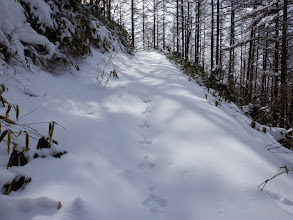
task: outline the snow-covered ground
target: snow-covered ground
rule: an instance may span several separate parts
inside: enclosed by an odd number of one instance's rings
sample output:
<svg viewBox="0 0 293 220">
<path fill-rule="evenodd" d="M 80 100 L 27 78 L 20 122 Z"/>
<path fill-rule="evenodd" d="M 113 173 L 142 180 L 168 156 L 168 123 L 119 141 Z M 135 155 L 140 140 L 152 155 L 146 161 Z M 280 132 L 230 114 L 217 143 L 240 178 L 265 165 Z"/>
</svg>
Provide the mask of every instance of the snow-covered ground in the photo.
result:
<svg viewBox="0 0 293 220">
<path fill-rule="evenodd" d="M 53 71 L 53 75 L 34 69 L 35 74 L 27 73 L 23 70 L 17 70 L 15 77 L 23 83 L 16 83 L 11 79 L 5 79 L 10 91 L 4 96 L 14 104 L 19 104 L 21 115 L 36 110 L 20 120 L 24 123 L 56 121 L 68 130 L 56 126 L 54 137 L 59 142 L 59 146 L 68 150 L 68 154 L 59 159 L 49 157 L 34 159 L 24 166 L 5 169 L 8 158 L 1 160 L 0 175 L 9 178 L 15 170 L 33 179 L 22 191 L 13 192 L 8 196 L 0 195 L 0 220 L 20 219 L 93 220 L 153 220 L 157 219 L 172 220 L 192 220 L 235 219 L 239 220 L 256 219 L 260 220 L 277 219 L 293 219 L 293 204 L 292 177 L 284 174 L 269 182 L 262 192 L 257 186 L 275 174 L 282 165 L 293 167 L 293 155 L 283 148 L 268 150 L 266 146 L 276 142 L 270 135 L 253 129 L 249 125 L 251 121 L 234 104 L 222 103 L 216 106 L 214 97 L 207 93 L 204 88 L 191 81 L 162 55 L 155 52 L 136 52 L 135 56 L 119 54 L 110 57 L 93 50 L 93 56 L 79 62 L 80 71 L 72 70 L 71 72 Z M 110 82 L 105 88 L 96 80 L 97 72 L 105 69 L 107 73 L 115 68 L 120 79 Z M 36 128 L 45 134 L 47 133 L 47 124 L 36 124 Z M 7 151 L 6 146 L 1 144 L 1 155 Z M 62 204 L 61 210 L 57 209 L 59 200 Z"/>
</svg>

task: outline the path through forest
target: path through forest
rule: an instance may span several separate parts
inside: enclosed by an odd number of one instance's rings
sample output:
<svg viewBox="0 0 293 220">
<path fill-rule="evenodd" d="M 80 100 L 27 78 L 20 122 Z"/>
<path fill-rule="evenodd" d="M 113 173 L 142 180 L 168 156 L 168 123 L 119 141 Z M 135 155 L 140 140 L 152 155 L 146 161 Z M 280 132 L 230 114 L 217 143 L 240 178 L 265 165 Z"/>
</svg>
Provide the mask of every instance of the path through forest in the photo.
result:
<svg viewBox="0 0 293 220">
<path fill-rule="evenodd" d="M 34 104 L 41 106 L 34 116 L 28 116 L 26 120 L 56 121 L 64 126 L 67 131 L 57 127 L 54 137 L 70 152 L 60 159 L 50 158 L 36 158 L 19 170 L 32 177 L 32 181 L 23 191 L 10 194 L 12 198 L 7 198 L 5 204 L 18 205 L 14 210 L 9 208 L 1 214 L 8 219 L 21 215 L 23 219 L 93 219 L 115 220 L 120 219 L 150 220 L 161 219 L 167 220 L 232 219 L 244 220 L 251 219 L 265 220 L 270 219 L 292 219 L 293 208 L 292 178 L 284 175 L 269 183 L 263 192 L 256 186 L 274 174 L 284 164 L 292 164 L 292 157 L 288 154 L 274 154 L 264 148 L 275 141 L 269 135 L 252 129 L 249 125 L 250 121 L 234 104 L 222 103 L 215 105 L 216 99 L 203 88 L 190 80 L 161 54 L 154 52 L 138 51 L 134 57 L 121 54 L 107 58 L 95 50 L 93 56 L 80 63 L 80 71 L 54 76 L 43 73 L 38 77 L 30 78 L 31 92 L 36 93 L 37 97 L 29 97 L 22 94 L 13 98 L 15 102 L 20 102 L 23 110 L 29 112 Z M 116 70 L 120 79 L 113 81 L 104 88 L 96 81 L 97 65 L 99 70 Z M 52 208 L 52 201 L 62 201 L 62 208 L 58 211 Z M 22 203 L 25 197 L 29 202 Z M 1 205 L 5 201 L 0 197 Z"/>
</svg>

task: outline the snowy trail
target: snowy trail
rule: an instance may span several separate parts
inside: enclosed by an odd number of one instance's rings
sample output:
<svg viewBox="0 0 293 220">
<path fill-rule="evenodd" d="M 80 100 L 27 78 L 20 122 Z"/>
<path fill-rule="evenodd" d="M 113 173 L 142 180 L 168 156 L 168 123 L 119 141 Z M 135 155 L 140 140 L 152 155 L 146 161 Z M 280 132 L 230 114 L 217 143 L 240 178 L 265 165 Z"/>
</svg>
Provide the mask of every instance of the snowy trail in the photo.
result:
<svg viewBox="0 0 293 220">
<path fill-rule="evenodd" d="M 175 220 L 222 219 L 292 219 L 293 207 L 292 178 L 284 175 L 269 183 L 262 193 L 256 186 L 273 175 L 284 162 L 292 161 L 292 157 L 273 154 L 263 147 L 274 142 L 273 138 L 249 127 L 249 120 L 232 104 L 215 105 L 215 98 L 208 94 L 206 100 L 205 89 L 192 82 L 162 55 L 154 52 L 138 52 L 134 58 L 123 55 L 113 57 L 109 68 L 116 69 L 120 80 L 109 83 L 110 88 L 103 89 L 94 78 L 97 63 L 105 63 L 107 59 L 96 51 L 93 56 L 80 65 L 81 71 L 69 75 L 54 77 L 44 74 L 39 78 L 30 80 L 39 96 L 35 98 L 25 97 L 26 102 L 42 105 L 34 115 L 27 116 L 26 120 L 36 119 L 44 121 L 54 120 L 66 127 L 67 132 L 59 128 L 55 132 L 55 138 L 68 148 L 69 153 L 60 159 L 46 158 L 34 159 L 27 165 L 19 169 L 33 180 L 23 191 L 11 194 L 11 199 L 34 198 L 44 197 L 48 199 L 62 202 L 63 206 L 58 212 L 50 207 L 45 209 L 40 208 L 2 213 L 5 219 L 11 219 L 21 213 L 24 219 L 103 219 L 107 220 L 128 219 L 148 220 L 153 219 Z M 32 106 L 24 106 L 24 111 L 29 111 Z M 20 103 L 23 96 L 13 98 Z"/>
</svg>

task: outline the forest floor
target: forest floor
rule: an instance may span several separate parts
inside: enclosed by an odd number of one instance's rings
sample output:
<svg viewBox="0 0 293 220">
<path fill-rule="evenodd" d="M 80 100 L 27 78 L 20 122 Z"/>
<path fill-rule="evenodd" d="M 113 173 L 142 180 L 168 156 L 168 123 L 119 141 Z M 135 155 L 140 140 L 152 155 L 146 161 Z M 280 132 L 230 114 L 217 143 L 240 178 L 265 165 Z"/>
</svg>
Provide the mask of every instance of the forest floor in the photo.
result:
<svg viewBox="0 0 293 220">
<path fill-rule="evenodd" d="M 16 172 L 31 177 L 32 181 L 21 191 L 13 192 L 8 196 L 0 195 L 0 219 L 6 220 L 23 219 L 95 220 L 99 219 L 108 220 L 151 220 L 161 219 L 167 220 L 234 219 L 241 220 L 253 219 L 264 220 L 273 219 L 290 220 L 293 215 L 293 205 L 292 176 L 284 174 L 269 182 L 262 192 L 257 186 L 272 176 L 284 165 L 293 168 L 293 156 L 290 151 L 282 147 L 269 150 L 267 146 L 278 146 L 273 137 L 250 127 L 250 121 L 236 105 L 223 102 L 216 106 L 216 98 L 209 94 L 205 88 L 188 79 L 174 64 L 170 63 L 164 55 L 154 52 L 139 51 L 133 56 L 123 54 L 105 55 L 93 49 L 93 55 L 78 63 L 80 71 L 65 72 L 61 70 L 55 70 L 53 75 L 34 68 L 35 75 L 24 70 L 17 70 L 15 76 L 22 84 L 16 83 L 14 79 L 5 79 L 9 90 L 5 95 L 10 102 L 19 104 L 23 123 L 56 121 L 67 129 L 56 126 L 54 136 L 61 148 L 66 149 L 69 153 L 57 159 L 52 157 L 34 159 L 22 167 L 5 168 L 8 160 L 6 147 L 1 146 L 0 174 L 2 182 L 11 176 L 8 172 Z M 96 80 L 97 72 L 106 74 L 115 69 L 120 79 L 109 82 L 105 87 Z M 38 124 L 34 127 L 46 135 L 48 125 Z M 59 200 L 63 206 L 57 210 Z"/>
</svg>

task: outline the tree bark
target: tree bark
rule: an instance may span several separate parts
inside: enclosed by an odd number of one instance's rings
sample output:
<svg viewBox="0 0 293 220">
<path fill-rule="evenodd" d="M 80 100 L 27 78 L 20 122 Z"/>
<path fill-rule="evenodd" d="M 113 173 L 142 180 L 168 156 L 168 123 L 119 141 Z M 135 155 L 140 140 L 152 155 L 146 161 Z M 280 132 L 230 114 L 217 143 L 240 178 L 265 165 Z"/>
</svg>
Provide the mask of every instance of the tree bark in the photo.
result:
<svg viewBox="0 0 293 220">
<path fill-rule="evenodd" d="M 254 45 L 253 40 L 250 40 L 249 45 L 248 59 L 247 63 L 247 67 L 246 84 L 246 89 L 245 93 L 246 99 L 247 97 L 249 101 L 251 100 L 252 90 L 252 84 L 253 78 L 252 80 L 253 72 L 253 61 Z M 255 28 L 251 27 L 250 39 L 252 39 L 254 36 L 254 29 Z"/>
<path fill-rule="evenodd" d="M 156 0 L 154 0 L 153 3 L 154 4 L 153 7 L 154 12 L 152 13 L 154 13 L 153 16 L 153 47 L 156 48 Z"/>
<path fill-rule="evenodd" d="M 176 29 L 177 33 L 176 37 L 177 41 L 177 46 L 176 44 L 177 48 L 176 46 L 177 52 L 178 55 L 179 51 L 179 0 L 177 0 L 177 5 L 176 10 L 177 8 L 176 13 L 177 11 L 176 16 Z"/>
<path fill-rule="evenodd" d="M 142 25 L 143 39 L 143 49 L 145 49 L 145 0 L 143 0 L 143 13 L 142 17 L 143 15 L 142 20 Z"/>
<path fill-rule="evenodd" d="M 211 17 L 212 15 L 211 20 L 211 55 L 210 53 L 211 59 L 211 72 L 212 72 L 214 65 L 214 47 L 213 49 L 214 45 L 214 0 L 211 0 Z"/>
<path fill-rule="evenodd" d="M 197 29 L 196 34 L 196 55 L 195 59 L 197 67 L 199 64 L 199 56 L 200 40 L 200 0 L 197 0 L 197 22 L 196 31 Z"/>
<path fill-rule="evenodd" d="M 280 82 L 281 80 L 280 93 L 280 127 L 284 127 L 285 125 L 285 118 L 286 100 L 286 89 L 287 85 L 286 81 L 287 69 L 287 53 L 288 55 L 287 46 L 287 25 L 288 19 L 287 15 L 288 11 L 288 0 L 284 0 L 283 5 L 283 15 L 282 34 L 282 48 L 281 67 L 281 75 Z"/>
<path fill-rule="evenodd" d="M 218 67 L 219 63 L 219 52 L 220 36 L 220 2 L 221 1 L 217 0 L 217 12 L 216 19 L 217 17 L 216 26 L 216 64 Z"/>
<path fill-rule="evenodd" d="M 134 0 L 131 0 L 131 26 L 132 34 L 131 32 L 132 40 L 132 46 L 134 49 L 135 45 L 135 40 L 134 36 L 135 36 L 134 30 L 135 30 L 134 13 Z"/>
<path fill-rule="evenodd" d="M 165 33 L 166 24 L 165 21 L 166 5 L 166 0 L 163 0 L 163 27 L 162 31 L 164 32 L 162 34 L 163 46 L 164 51 L 166 48 Z"/>
<path fill-rule="evenodd" d="M 266 102 L 267 98 L 266 89 L 266 77 L 267 79 L 265 72 L 266 74 L 267 68 L 268 52 L 268 41 L 266 41 L 265 46 L 265 48 L 263 50 L 263 66 L 262 68 L 263 70 L 261 82 L 262 82 L 261 85 L 261 105 L 264 106 Z M 267 37 L 268 37 L 268 32 L 266 33 Z"/>
<path fill-rule="evenodd" d="M 181 0 L 181 21 L 182 31 L 181 29 L 182 33 L 182 49 L 181 54 L 183 58 L 184 56 L 184 48 L 185 44 L 184 33 L 184 0 Z"/>
<path fill-rule="evenodd" d="M 233 74 L 234 70 L 234 48 L 230 48 L 229 52 L 229 62 L 228 79 L 229 87 L 233 92 L 234 88 L 234 78 Z M 235 12 L 233 0 L 231 2 L 231 12 L 230 21 L 231 25 L 230 30 L 230 47 L 235 44 Z"/>
<path fill-rule="evenodd" d="M 108 19 L 111 20 L 111 0 L 108 0 Z"/>
<path fill-rule="evenodd" d="M 277 76 L 275 76 L 273 80 L 273 97 L 272 95 L 273 103 L 273 108 L 272 106 L 273 111 L 272 116 L 273 122 L 273 126 L 275 126 L 275 128 L 278 124 L 278 114 L 279 110 L 278 103 L 278 85 L 279 77 Z M 276 40 L 274 48 L 274 72 L 278 74 L 279 70 L 279 40 L 278 42 L 279 34 L 279 22 L 278 15 L 275 22 L 275 38 Z M 278 8 L 278 3 L 277 6 Z"/>
</svg>

